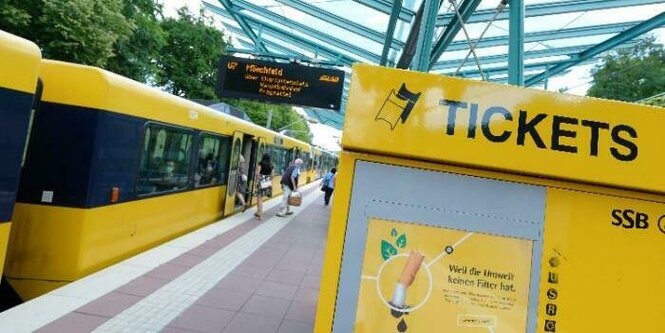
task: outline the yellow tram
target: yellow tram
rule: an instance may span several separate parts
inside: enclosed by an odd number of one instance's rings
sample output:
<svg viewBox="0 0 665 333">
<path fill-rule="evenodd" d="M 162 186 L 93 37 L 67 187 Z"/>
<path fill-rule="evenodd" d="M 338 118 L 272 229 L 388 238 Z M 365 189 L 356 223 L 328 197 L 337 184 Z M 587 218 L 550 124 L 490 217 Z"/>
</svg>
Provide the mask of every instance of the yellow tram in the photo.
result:
<svg viewBox="0 0 665 333">
<path fill-rule="evenodd" d="M 10 231 L 12 214 L 14 206 L 19 179 L 20 167 L 22 162 L 30 117 L 38 81 L 37 77 L 41 59 L 41 52 L 35 44 L 10 34 L 0 31 L 0 263 L 4 262 L 6 247 Z M 0 275 L 2 272 L 2 266 L 0 266 Z"/>
<path fill-rule="evenodd" d="M 31 299 L 180 235 L 229 215 L 241 209 L 236 200 L 238 173 L 249 175 L 245 198 L 250 203 L 257 163 L 264 152 L 270 153 L 275 166 L 274 195 L 281 193 L 280 173 L 294 159 L 311 151 L 310 145 L 231 116 L 97 68 L 55 61 L 43 61 L 40 72 L 44 87 L 40 106 L 35 115 L 14 216 L 5 274 L 8 281 L 23 300 Z M 299 182 L 315 181 L 304 169 Z"/>
</svg>

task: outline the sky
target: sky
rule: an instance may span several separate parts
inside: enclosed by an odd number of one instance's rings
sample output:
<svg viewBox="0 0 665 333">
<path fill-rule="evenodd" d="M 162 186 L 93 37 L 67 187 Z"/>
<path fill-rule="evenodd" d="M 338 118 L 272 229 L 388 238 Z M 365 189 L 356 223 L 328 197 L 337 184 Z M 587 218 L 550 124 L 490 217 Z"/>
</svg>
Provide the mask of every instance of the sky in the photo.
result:
<svg viewBox="0 0 665 333">
<path fill-rule="evenodd" d="M 553 15 L 525 19 L 525 33 L 582 27 L 593 25 L 637 21 L 648 19 L 660 12 L 665 11 L 665 0 L 660 3 L 642 6 Z M 380 55 L 382 45 L 363 37 L 352 34 L 336 26 L 326 23 L 286 6 L 282 6 L 273 0 L 244 0 L 253 4 L 263 7 L 283 16 L 325 32 L 355 45 L 360 45 L 365 49 Z M 302 0 L 375 30 L 383 32 L 387 26 L 388 16 L 361 5 L 351 0 Z M 563 90 L 568 94 L 584 95 L 590 86 L 592 79 L 590 72 L 594 65 L 575 65 L 567 74 L 551 78 L 548 85 L 548 90 L 555 91 Z M 525 51 L 532 51 L 578 45 L 595 45 L 613 35 L 600 35 L 602 36 L 585 37 L 524 44 Z M 474 23 L 465 25 L 471 38 L 477 38 L 487 28 L 484 37 L 500 36 L 507 35 L 508 27 L 508 20 L 494 22 L 488 28 L 486 23 Z M 324 125 L 313 126 L 316 142 L 320 141 L 329 148 L 336 148 L 339 133 L 327 130 Z M 165 14 L 173 17 L 177 8 L 186 5 L 197 12 L 201 6 L 201 0 L 162 0 Z M 507 54 L 507 46 L 478 49 L 476 53 L 480 56 Z M 444 53 L 440 60 L 461 59 L 468 53 L 468 49 Z M 396 28 L 396 37 L 404 40 L 410 31 L 408 26 L 398 24 Z M 478 10 L 495 8 L 499 0 L 482 0 Z M 660 43 L 665 43 L 665 29 L 657 29 L 652 32 Z M 526 60 L 524 63 L 562 60 L 563 56 Z M 417 8 L 423 0 L 403 0 L 403 5 Z M 474 70 L 476 65 L 471 56 L 461 70 Z M 527 5 L 531 4 L 553 2 L 562 0 L 524 0 Z M 235 47 L 242 48 L 243 37 L 234 36 L 233 43 Z M 453 41 L 465 42 L 466 38 L 462 30 Z M 315 56 L 310 51 L 293 47 L 291 48 L 311 57 Z M 455 12 L 449 7 L 443 6 L 439 14 Z M 219 28 L 223 28 L 222 22 L 238 26 L 236 23 L 218 19 Z M 482 65 L 483 69 L 491 68 L 498 65 Z M 206 0 L 210 3 L 218 5 L 217 0 Z M 325 139 L 316 138 L 320 131 Z M 400 56 L 395 52 L 391 52 L 390 57 Z M 291 33 L 299 35 L 297 31 L 291 29 Z M 345 52 L 349 56 L 354 56 L 351 52 Z M 300 35 L 304 38 L 309 39 L 304 35 Z"/>
</svg>

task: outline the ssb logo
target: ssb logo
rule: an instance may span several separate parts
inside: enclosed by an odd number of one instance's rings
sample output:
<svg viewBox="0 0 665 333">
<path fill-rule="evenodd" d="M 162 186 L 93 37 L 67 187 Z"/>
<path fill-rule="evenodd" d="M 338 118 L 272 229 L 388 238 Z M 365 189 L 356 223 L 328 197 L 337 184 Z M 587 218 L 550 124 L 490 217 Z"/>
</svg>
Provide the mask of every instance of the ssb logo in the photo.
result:
<svg viewBox="0 0 665 333">
<path fill-rule="evenodd" d="M 380 120 L 387 122 L 390 126 L 392 131 L 396 127 L 398 122 L 405 123 L 420 97 L 421 93 L 416 93 L 409 91 L 404 82 L 397 93 L 392 89 L 375 118 L 375 122 Z"/>
</svg>

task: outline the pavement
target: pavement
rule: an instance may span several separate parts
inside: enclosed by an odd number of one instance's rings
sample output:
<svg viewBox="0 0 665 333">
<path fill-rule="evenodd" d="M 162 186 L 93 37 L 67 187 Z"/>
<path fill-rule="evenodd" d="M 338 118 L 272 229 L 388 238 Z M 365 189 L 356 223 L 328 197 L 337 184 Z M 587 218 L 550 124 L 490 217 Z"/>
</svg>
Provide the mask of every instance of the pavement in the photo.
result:
<svg viewBox="0 0 665 333">
<path fill-rule="evenodd" d="M 0 313 L 0 332 L 68 332 L 159 332 L 182 333 L 206 332 L 227 333 L 289 333 L 312 332 L 315 316 L 330 213 L 330 208 L 323 205 L 323 193 L 318 190 L 318 182 L 303 187 L 303 204 L 295 210 L 295 214 L 285 217 L 276 217 L 280 197 L 267 201 L 264 222 L 254 219 L 255 208 L 219 221 L 176 239 L 40 297 Z"/>
</svg>

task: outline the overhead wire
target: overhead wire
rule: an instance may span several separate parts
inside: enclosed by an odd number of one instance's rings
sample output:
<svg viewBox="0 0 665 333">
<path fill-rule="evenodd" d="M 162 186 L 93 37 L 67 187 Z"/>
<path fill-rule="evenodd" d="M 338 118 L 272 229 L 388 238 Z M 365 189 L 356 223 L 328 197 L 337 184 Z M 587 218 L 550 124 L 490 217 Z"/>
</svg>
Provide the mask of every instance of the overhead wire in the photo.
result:
<svg viewBox="0 0 665 333">
<path fill-rule="evenodd" d="M 583 16 L 588 13 L 588 11 L 584 11 L 574 18 L 565 24 L 554 32 L 558 32 L 564 29 L 569 26 L 573 23 L 578 20 Z M 536 46 L 541 45 L 549 49 L 553 47 L 541 41 L 537 41 L 527 52 L 533 50 Z"/>
<path fill-rule="evenodd" d="M 470 47 L 471 52 L 473 55 L 480 74 L 482 80 L 485 81 L 485 79 L 480 63 L 471 43 L 470 35 L 469 34 L 467 30 L 463 19 L 459 11 L 459 8 L 457 4 L 456 0 L 449 0 L 455 10 L 455 13 L 461 25 L 461 27 L 466 37 L 468 43 Z"/>
<path fill-rule="evenodd" d="M 507 0 L 501 0 L 499 4 L 496 9 L 496 11 L 493 17 L 488 23 L 480 35 L 473 44 L 470 48 L 466 55 L 453 75 L 457 75 L 468 59 L 471 54 L 490 27 L 499 15 L 507 5 Z M 481 76 L 482 78 L 482 70 L 480 70 Z"/>
</svg>

